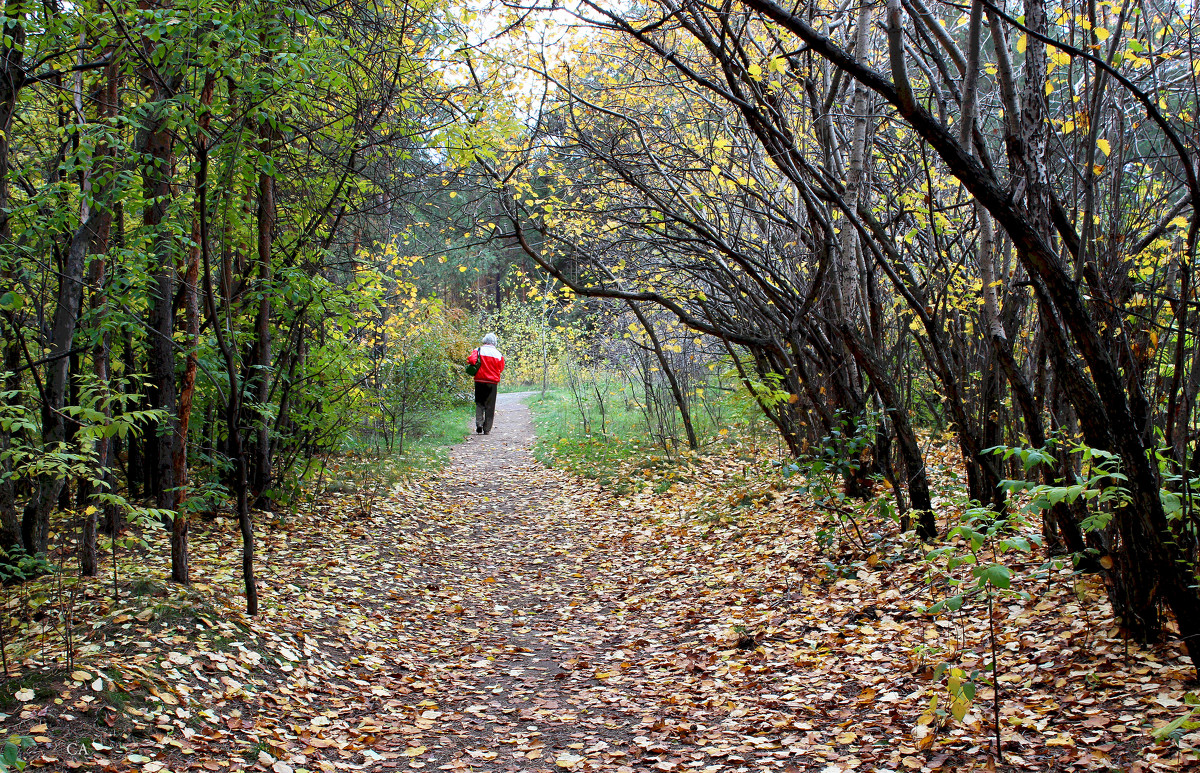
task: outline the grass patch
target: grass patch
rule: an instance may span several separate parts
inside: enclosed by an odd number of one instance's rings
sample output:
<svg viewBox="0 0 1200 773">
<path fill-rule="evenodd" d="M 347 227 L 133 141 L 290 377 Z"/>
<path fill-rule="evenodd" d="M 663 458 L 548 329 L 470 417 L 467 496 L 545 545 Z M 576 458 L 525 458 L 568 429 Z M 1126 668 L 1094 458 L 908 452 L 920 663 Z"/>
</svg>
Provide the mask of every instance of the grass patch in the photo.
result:
<svg viewBox="0 0 1200 773">
<path fill-rule="evenodd" d="M 545 396 L 535 395 L 527 399 L 538 431 L 533 453 L 541 463 L 561 467 L 581 476 L 597 480 L 601 485 L 621 493 L 629 493 L 647 486 L 666 490 L 673 482 L 673 473 L 687 456 L 668 454 L 662 446 L 649 440 L 639 413 L 628 409 L 621 399 L 610 401 L 601 423 L 593 409 L 589 418 L 589 431 L 585 431 L 577 405 L 568 390 L 549 390 Z"/>
<path fill-rule="evenodd" d="M 130 590 L 132 595 L 138 597 L 150 595 L 165 595 L 165 589 L 163 583 L 147 577 L 133 579 Z"/>
<path fill-rule="evenodd" d="M 470 433 L 470 421 L 474 411 L 473 397 L 470 401 L 458 402 L 435 415 L 424 433 L 407 443 L 402 454 L 396 454 L 395 465 L 397 471 L 406 476 L 419 472 L 441 470 L 449 461 L 449 448 L 463 442 Z"/>
<path fill-rule="evenodd" d="M 696 452 L 688 448 L 681 421 L 674 429 L 675 437 L 663 442 L 658 435 L 664 431 L 661 425 L 651 429 L 637 396 L 619 379 L 605 376 L 600 383 L 603 407 L 594 391 L 580 400 L 569 388 L 559 388 L 527 398 L 537 429 L 534 456 L 544 464 L 561 467 L 621 494 L 643 491 L 665 495 L 677 484 L 688 485 L 696 459 L 715 452 L 743 462 L 743 481 L 746 467 L 764 463 L 763 447 L 783 448 L 776 433 L 753 403 L 741 392 L 720 386 L 719 380 L 693 391 L 692 421 L 700 444 Z"/>
<path fill-rule="evenodd" d="M 458 401 L 433 415 L 419 436 L 405 439 L 402 450 L 397 443 L 390 452 L 383 445 L 361 437 L 348 442 L 345 451 L 337 461 L 334 473 L 328 468 L 320 468 L 309 475 L 311 481 L 328 491 L 336 493 L 362 493 L 369 490 L 386 489 L 397 483 L 444 468 L 449 461 L 449 448 L 465 441 L 470 432 L 469 424 L 474 410 L 473 397 L 466 401 Z"/>
<path fill-rule="evenodd" d="M 54 695 L 53 684 L 62 678 L 63 672 L 57 669 L 42 671 L 31 671 L 17 677 L 6 679 L 0 689 L 0 711 L 7 713 L 20 706 L 24 703 L 16 698 L 16 694 L 23 690 L 28 689 L 34 691 L 34 700 L 40 701 L 48 699 Z"/>
</svg>

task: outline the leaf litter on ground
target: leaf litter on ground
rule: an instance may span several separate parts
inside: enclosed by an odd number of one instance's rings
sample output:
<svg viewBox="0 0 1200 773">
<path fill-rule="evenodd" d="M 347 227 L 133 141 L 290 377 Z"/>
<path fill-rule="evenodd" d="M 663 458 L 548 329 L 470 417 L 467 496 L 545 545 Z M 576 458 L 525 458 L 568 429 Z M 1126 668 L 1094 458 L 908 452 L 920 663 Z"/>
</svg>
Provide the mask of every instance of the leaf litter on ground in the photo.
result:
<svg viewBox="0 0 1200 773">
<path fill-rule="evenodd" d="M 261 515 L 259 543 L 262 614 L 252 620 L 240 613 L 237 530 L 219 520 L 194 535 L 194 588 L 168 585 L 166 560 L 149 553 L 114 605 L 102 580 L 73 581 L 76 661 L 65 671 L 56 611 L 26 622 L 12 643 L 4 729 L 34 737 L 31 764 L 53 770 L 290 772 L 360 770 L 516 771 L 647 771 L 1170 770 L 1196 765 L 1197 733 L 1152 734 L 1188 712 L 1190 665 L 1175 642 L 1147 649 L 1123 641 L 1096 579 L 1063 569 L 1037 573 L 1035 557 L 1014 568 L 1030 599 L 1007 598 L 997 605 L 1004 765 L 998 767 L 991 750 L 991 691 L 984 683 L 956 721 L 939 662 L 969 671 L 985 664 L 986 620 L 977 609 L 935 618 L 922 611 L 937 598 L 921 548 L 884 522 L 861 522 L 873 543 L 816 538 L 823 515 L 746 448 L 713 451 L 667 471 L 674 482 L 619 496 L 571 473 L 534 463 L 525 409 L 510 402 L 506 428 L 458 446 L 446 471 L 394 485 L 381 496 L 334 492 L 285 518 Z M 8 614 L 29 617 L 28 592 L 7 599 Z"/>
</svg>

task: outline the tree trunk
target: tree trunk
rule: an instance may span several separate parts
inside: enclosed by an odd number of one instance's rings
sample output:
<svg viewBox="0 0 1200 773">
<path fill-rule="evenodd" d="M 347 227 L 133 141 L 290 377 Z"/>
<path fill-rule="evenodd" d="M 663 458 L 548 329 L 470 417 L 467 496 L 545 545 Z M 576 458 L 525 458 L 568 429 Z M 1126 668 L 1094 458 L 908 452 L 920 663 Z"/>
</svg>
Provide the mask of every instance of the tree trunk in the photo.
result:
<svg viewBox="0 0 1200 773">
<path fill-rule="evenodd" d="M 676 375 L 667 358 L 651 322 L 644 314 L 634 301 L 626 301 L 629 307 L 635 315 L 650 339 L 654 353 L 664 374 L 668 381 L 674 400 L 682 418 L 690 449 L 694 450 L 698 449 L 698 442 L 691 418 L 686 396 L 680 386 Z"/>
<path fill-rule="evenodd" d="M 108 303 L 106 292 L 106 259 L 113 217 L 113 193 L 110 178 L 113 168 L 113 152 L 107 143 L 100 143 L 95 153 L 95 167 L 99 178 L 106 181 L 98 187 L 94 199 L 99 207 L 93 217 L 96 221 L 90 248 L 93 256 L 89 278 L 92 289 L 91 308 L 98 319 L 105 315 Z M 110 522 L 116 518 L 115 507 L 93 494 L 85 507 L 80 549 L 80 571 L 83 576 L 96 576 L 98 572 L 97 532 L 100 511 L 104 509 Z M 101 409 L 107 418 L 111 418 L 111 407 L 109 403 L 111 347 L 111 334 L 105 329 L 93 349 L 94 373 L 100 393 Z M 101 120 L 107 123 L 114 121 L 117 115 L 119 69 L 114 62 L 105 67 L 105 83 L 101 105 Z M 112 438 L 105 435 L 96 440 L 97 475 L 102 493 L 110 493 L 115 476 L 112 470 Z M 111 54 L 111 46 L 106 53 Z"/>
<path fill-rule="evenodd" d="M 197 193 L 200 228 L 200 257 L 204 278 L 205 308 L 225 364 L 229 393 L 225 416 L 231 455 L 235 465 L 234 484 L 240 532 L 242 537 L 242 570 L 247 602 L 247 612 L 252 616 L 257 614 L 258 606 L 257 588 L 254 573 L 254 545 L 253 524 L 249 510 L 247 465 L 242 443 L 241 390 L 233 346 L 226 336 L 224 323 L 218 316 L 208 251 L 209 239 L 207 212 L 207 177 L 198 187 Z M 223 305 L 227 311 L 231 300 L 227 295 L 223 297 Z"/>
<path fill-rule="evenodd" d="M 23 55 L 26 35 L 24 25 L 26 3 L 22 0 L 7 0 L 4 10 L 3 44 L 0 48 L 0 246 L 7 255 L 12 242 L 8 180 L 9 176 L 11 130 L 20 89 L 24 83 Z M 18 513 L 16 483 L 10 475 L 9 462 L 0 462 L 0 549 L 8 551 L 21 543 L 21 522 Z M 7 374 L 3 389 L 15 393 L 20 387 L 18 368 L 21 354 L 20 341 L 20 318 L 15 309 L 6 309 L 1 312 L 4 347 L 2 370 Z M 0 259 L 0 287 L 16 288 L 14 266 L 6 259 Z M 0 433 L 0 458 L 9 448 L 11 441 L 9 433 Z"/>
<path fill-rule="evenodd" d="M 67 423 L 64 411 L 70 374 L 71 351 L 82 303 L 84 272 L 89 249 L 97 222 L 93 217 L 88 203 L 90 196 L 84 195 L 80 204 L 80 224 L 72 236 L 61 272 L 46 369 L 42 411 L 42 439 L 44 448 L 48 453 L 62 448 L 67 439 Z M 65 483 L 63 478 L 50 474 L 39 475 L 36 494 L 23 511 L 22 538 L 25 549 L 31 554 L 47 551 L 51 512 Z M 83 191 L 90 193 L 91 170 L 84 169 Z"/>
<path fill-rule="evenodd" d="M 197 350 L 200 325 L 197 288 L 200 260 L 200 241 L 205 235 L 201 233 L 199 212 L 193 218 L 191 241 L 182 286 L 186 334 L 186 361 L 181 383 L 179 405 L 179 438 L 174 450 L 173 473 L 179 489 L 175 517 L 172 524 L 171 545 L 172 581 L 186 585 L 190 583 L 189 538 L 189 513 L 183 505 L 188 495 L 188 441 L 198 363 Z M 213 72 L 207 72 L 200 97 L 201 110 L 197 137 L 196 182 L 197 190 L 206 187 L 209 163 L 207 134 L 212 114 L 208 109 L 211 105 L 215 83 Z"/>
<path fill-rule="evenodd" d="M 271 333 L 270 327 L 273 236 L 277 217 L 275 177 L 266 171 L 265 164 L 272 142 L 271 130 L 264 125 L 260 145 L 263 155 L 258 188 L 257 234 L 259 285 L 259 300 L 255 326 L 255 338 L 250 373 L 251 392 L 257 401 L 256 438 L 252 446 L 254 452 L 251 485 L 255 507 L 269 510 L 273 505 L 267 492 L 272 482 L 272 466 L 270 436 L 267 405 L 270 397 Z"/>
<path fill-rule="evenodd" d="M 910 501 L 918 519 L 917 534 L 921 539 L 932 540 L 937 538 L 938 530 L 930 494 L 926 469 L 918 440 L 906 410 L 900 405 L 889 375 L 861 338 L 845 324 L 839 331 L 849 350 L 871 380 L 871 386 L 879 397 L 896 431 L 897 441 L 904 466 Z"/>
<path fill-rule="evenodd" d="M 174 451 L 177 441 L 177 400 L 173 336 L 175 327 L 174 299 L 177 281 L 175 239 L 165 222 L 174 190 L 171 180 L 174 162 L 173 134 L 168 122 L 169 101 L 174 93 L 177 79 L 169 77 L 151 63 L 154 43 L 145 39 L 139 74 L 153 90 L 153 97 L 146 107 L 142 127 L 145 163 L 141 170 L 147 204 L 143 212 L 143 222 L 151 236 L 151 253 L 152 279 L 149 317 L 148 368 L 150 380 L 149 399 L 151 407 L 166 413 L 158 426 L 148 431 L 147 454 L 148 478 L 159 509 L 174 510 L 176 506 Z"/>
<path fill-rule="evenodd" d="M 145 462 L 144 451 L 145 445 L 140 437 L 127 436 L 126 483 L 130 498 L 138 498 L 143 490 Z M 122 366 L 126 389 L 133 389 L 133 384 L 127 380 L 139 371 L 137 366 L 138 356 L 132 329 L 126 329 L 122 347 Z M 119 209 L 116 216 L 117 222 L 117 248 L 123 246 L 120 220 L 124 215 Z M 145 403 L 144 396 L 139 401 L 141 408 Z M 120 528 L 112 528 L 111 533 L 116 534 Z"/>
</svg>

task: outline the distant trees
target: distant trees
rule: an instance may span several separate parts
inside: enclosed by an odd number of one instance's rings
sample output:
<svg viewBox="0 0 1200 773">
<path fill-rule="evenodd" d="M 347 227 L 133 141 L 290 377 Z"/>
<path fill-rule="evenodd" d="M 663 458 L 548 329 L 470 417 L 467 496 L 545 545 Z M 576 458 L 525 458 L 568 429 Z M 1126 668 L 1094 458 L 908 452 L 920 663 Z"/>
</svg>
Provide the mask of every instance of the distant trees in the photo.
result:
<svg viewBox="0 0 1200 773">
<path fill-rule="evenodd" d="M 1026 3 L 1019 8 L 978 0 L 965 9 L 913 0 L 794 10 L 763 0 L 722 5 L 661 0 L 628 12 L 586 2 L 578 16 L 597 32 L 586 48 L 554 65 L 533 65 L 547 80 L 545 108 L 527 145 L 480 164 L 503 189 L 509 228 L 531 256 L 578 292 L 659 305 L 693 328 L 722 338 L 748 381 L 772 379 L 793 398 L 762 405 L 794 452 L 839 424 L 879 418 L 877 439 L 894 438 L 900 473 L 924 537 L 937 531 L 915 419 L 935 410 L 957 435 L 972 497 L 1001 513 L 1009 506 L 1001 480 L 1017 475 L 992 448 L 1044 445 L 1056 461 L 1034 471 L 1049 486 L 1075 484 L 1080 444 L 1116 455 L 1121 475 L 1101 482 L 1125 491 L 1116 504 L 1089 513 L 1081 499 L 1062 498 L 1046 511 L 1044 530 L 1049 548 L 1097 556 L 1123 626 L 1141 641 L 1162 636 L 1161 608 L 1170 608 L 1192 653 L 1200 630 L 1196 569 L 1200 530 L 1193 501 L 1200 460 L 1196 413 L 1200 374 L 1195 284 L 1197 228 L 1195 22 L 1177 6 Z M 890 465 L 886 443 L 878 442 L 875 462 Z"/>
<path fill-rule="evenodd" d="M 170 523 L 173 580 L 187 583 L 189 493 L 204 487 L 230 492 L 242 527 L 247 601 L 254 612 L 252 506 L 270 507 L 296 465 L 339 442 L 360 387 L 374 383 L 371 356 L 397 294 L 375 244 L 405 230 L 415 215 L 409 200 L 424 188 L 426 149 L 466 135 L 437 104 L 453 92 L 428 65 L 432 48 L 454 32 L 435 5 L 227 3 L 159 0 L 69 5 L 6 2 L 0 75 L 0 322 L 5 412 L 0 417 L 0 547 L 6 554 L 46 552 L 54 509 L 83 510 L 82 572 L 96 573 L 96 530 L 119 531 L 123 514 L 149 496 L 152 511 Z"/>
</svg>

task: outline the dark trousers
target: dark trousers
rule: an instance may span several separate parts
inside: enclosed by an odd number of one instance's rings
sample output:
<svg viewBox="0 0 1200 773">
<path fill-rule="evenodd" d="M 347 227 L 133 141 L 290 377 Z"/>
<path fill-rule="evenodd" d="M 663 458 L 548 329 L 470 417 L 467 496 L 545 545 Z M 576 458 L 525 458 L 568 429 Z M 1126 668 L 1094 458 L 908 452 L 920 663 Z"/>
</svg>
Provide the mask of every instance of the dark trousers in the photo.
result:
<svg viewBox="0 0 1200 773">
<path fill-rule="evenodd" d="M 476 381 L 475 386 L 476 424 L 477 431 L 480 427 L 485 434 L 490 433 L 493 424 L 498 390 L 498 384 Z"/>
</svg>

